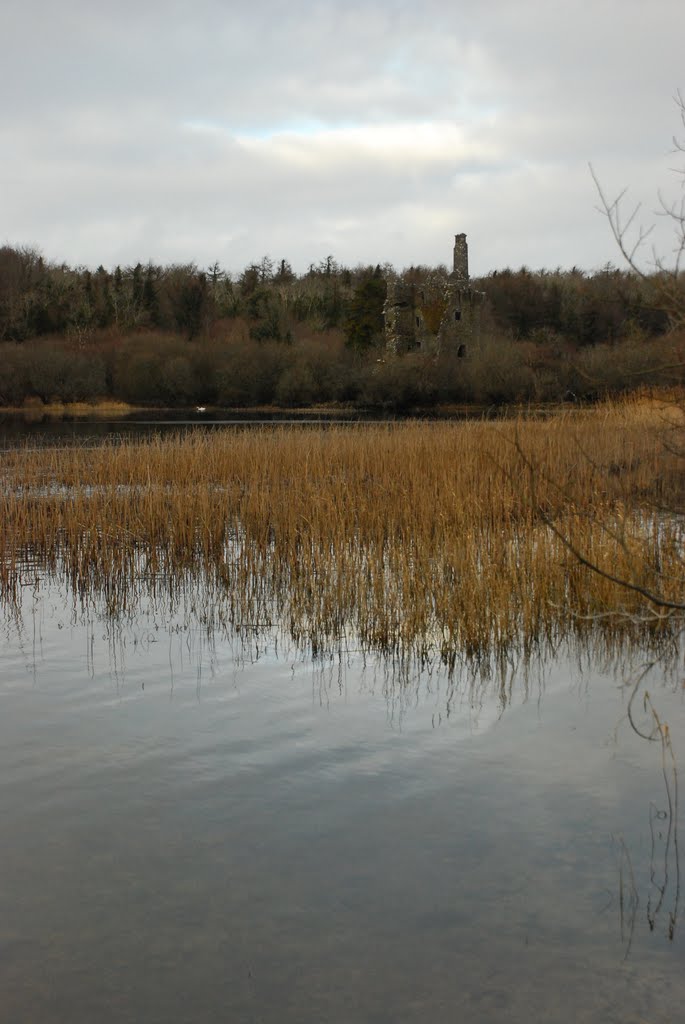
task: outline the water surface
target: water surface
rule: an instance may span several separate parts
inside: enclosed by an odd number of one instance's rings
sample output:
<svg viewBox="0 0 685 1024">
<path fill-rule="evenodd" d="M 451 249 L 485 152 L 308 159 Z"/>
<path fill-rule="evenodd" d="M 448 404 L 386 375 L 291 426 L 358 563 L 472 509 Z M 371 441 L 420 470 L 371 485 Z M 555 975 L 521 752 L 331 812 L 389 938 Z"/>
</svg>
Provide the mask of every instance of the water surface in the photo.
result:
<svg viewBox="0 0 685 1024">
<path fill-rule="evenodd" d="M 0 807 L 0 987 L 7 1021 L 125 1021 L 384 1022 L 675 1021 L 685 1000 L 675 820 L 667 800 L 674 776 L 659 744 L 641 740 L 625 717 L 638 666 L 568 650 L 527 670 L 514 662 L 502 678 L 462 667 L 450 679 L 440 666 L 395 665 L 351 650 L 320 664 L 276 634 L 258 637 L 202 628 L 201 620 L 151 605 L 129 621 L 112 622 L 94 603 L 82 607 L 57 584 L 23 587 L 21 615 L 5 614 L 0 635 Z M 672 735 L 676 757 L 685 749 L 685 711 L 679 677 L 658 666 L 645 677 L 633 706 L 638 724 L 651 728 L 642 703 L 645 689 Z"/>
<path fill-rule="evenodd" d="M 303 410 L 253 411 L 188 411 L 150 410 L 138 411 L 124 415 L 65 416 L 47 415 L 38 410 L 27 413 L 0 412 L 0 450 L 23 444 L 32 446 L 71 445 L 75 444 L 89 446 L 109 442 L 141 439 L 173 433 L 206 432 L 215 430 L 281 426 L 317 428 L 392 419 L 392 417 L 345 410 L 334 412 Z"/>
</svg>

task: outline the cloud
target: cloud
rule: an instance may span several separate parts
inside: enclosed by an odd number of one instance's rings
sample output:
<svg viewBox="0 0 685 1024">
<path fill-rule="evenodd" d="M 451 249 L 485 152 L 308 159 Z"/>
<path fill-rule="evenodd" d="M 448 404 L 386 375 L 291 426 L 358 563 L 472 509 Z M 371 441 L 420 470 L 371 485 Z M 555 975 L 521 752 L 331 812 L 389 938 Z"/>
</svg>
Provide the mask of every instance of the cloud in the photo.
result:
<svg viewBox="0 0 685 1024">
<path fill-rule="evenodd" d="M 367 173 L 370 166 L 376 166 L 385 175 L 394 176 L 399 171 L 404 175 L 423 169 L 479 164 L 490 165 L 500 157 L 495 147 L 469 139 L 466 131 L 455 124 L 440 122 L 402 122 L 380 123 L 299 133 L 284 131 L 256 138 L 238 135 L 235 139 L 243 149 L 260 161 L 318 176 L 331 168 L 345 169 L 348 173 L 361 166 Z"/>
<path fill-rule="evenodd" d="M 631 183 L 649 211 L 658 185 L 669 181 L 669 142 L 679 123 L 671 101 L 681 70 L 680 6 L 668 0 L 596 0 L 572 5 L 536 0 L 487 0 L 476 7 L 428 0 L 421 6 L 398 0 L 340 3 L 267 0 L 254 6 L 204 0 L 189 4 L 121 1 L 116 8 L 73 0 L 27 0 L 7 11 L 0 47 L 0 87 L 11 100 L 0 112 L 0 214 L 7 240 L 39 243 L 50 257 L 83 263 L 219 259 L 233 271 L 268 252 L 289 258 L 300 270 L 330 252 L 345 262 L 437 262 L 448 258 L 452 233 L 467 230 L 481 270 L 506 264 L 597 266 L 616 255 L 596 206 L 587 161 L 593 160 L 609 191 Z"/>
</svg>

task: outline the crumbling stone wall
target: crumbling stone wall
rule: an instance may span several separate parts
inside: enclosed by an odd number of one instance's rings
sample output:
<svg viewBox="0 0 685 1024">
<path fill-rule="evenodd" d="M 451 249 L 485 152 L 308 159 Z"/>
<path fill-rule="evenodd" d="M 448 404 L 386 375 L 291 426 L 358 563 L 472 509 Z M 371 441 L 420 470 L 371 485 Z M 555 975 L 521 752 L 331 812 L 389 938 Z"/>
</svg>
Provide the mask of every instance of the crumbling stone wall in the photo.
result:
<svg viewBox="0 0 685 1024">
<path fill-rule="evenodd" d="M 468 268 L 468 248 L 465 234 L 457 234 L 455 238 L 452 272 L 446 280 L 438 274 L 430 276 L 420 286 L 412 287 L 396 277 L 388 280 L 387 299 L 384 308 L 386 343 L 387 350 L 395 355 L 418 349 L 428 352 L 451 352 L 463 358 L 480 340 L 481 315 L 485 294 L 470 288 Z"/>
<path fill-rule="evenodd" d="M 416 319 L 414 289 L 396 277 L 387 279 L 387 295 L 384 307 L 384 314 L 386 345 L 386 349 L 393 354 L 401 354 L 420 346 L 416 338 Z"/>
</svg>

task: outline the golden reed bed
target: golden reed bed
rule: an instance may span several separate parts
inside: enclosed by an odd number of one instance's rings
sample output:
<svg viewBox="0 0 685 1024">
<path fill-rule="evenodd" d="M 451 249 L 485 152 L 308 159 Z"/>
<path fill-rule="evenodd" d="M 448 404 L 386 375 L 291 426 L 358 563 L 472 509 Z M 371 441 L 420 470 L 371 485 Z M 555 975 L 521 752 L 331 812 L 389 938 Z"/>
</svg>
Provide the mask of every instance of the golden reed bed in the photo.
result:
<svg viewBox="0 0 685 1024">
<path fill-rule="evenodd" d="M 633 400 L 536 420 L 523 418 L 510 422 L 412 423 L 304 429 L 285 426 L 169 437 L 93 448 L 19 449 L 3 453 L 0 522 L 0 594 L 6 606 L 16 602 L 20 588 L 46 572 L 66 577 L 80 599 L 105 598 L 110 614 L 119 614 L 144 593 L 186 591 L 190 578 L 202 577 L 200 619 L 212 620 L 218 611 L 235 626 L 279 623 L 292 637 L 317 651 L 328 650 L 348 636 L 370 651 L 480 655 L 516 643 L 527 645 L 582 629 L 673 631 L 673 609 L 655 605 L 582 565 L 568 544 L 600 568 L 677 604 L 684 599 L 681 436 L 684 424 L 677 404 Z M 647 624 L 634 618 L 647 606 L 658 612 Z"/>
</svg>

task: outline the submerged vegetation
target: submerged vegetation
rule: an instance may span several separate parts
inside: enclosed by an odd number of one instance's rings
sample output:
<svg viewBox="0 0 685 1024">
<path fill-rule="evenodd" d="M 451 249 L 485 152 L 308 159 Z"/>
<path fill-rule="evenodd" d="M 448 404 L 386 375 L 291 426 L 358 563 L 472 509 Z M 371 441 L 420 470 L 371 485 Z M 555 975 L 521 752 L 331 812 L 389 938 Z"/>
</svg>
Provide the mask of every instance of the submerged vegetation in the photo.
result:
<svg viewBox="0 0 685 1024">
<path fill-rule="evenodd" d="M 598 631 L 610 638 L 636 638 L 648 646 L 671 641 L 680 626 L 685 579 L 682 463 L 678 446 L 685 424 L 678 405 L 641 399 L 533 419 L 500 422 L 416 423 L 337 427 L 321 430 L 279 428 L 202 434 L 84 448 L 18 449 L 3 453 L 0 548 L 0 587 L 5 606 L 17 603 L 21 587 L 38 583 L 43 573 L 68 581 L 78 602 L 104 601 L 111 616 L 127 615 L 157 594 L 194 606 L 202 624 L 250 631 L 279 630 L 316 654 L 354 647 L 399 656 L 479 659 L 557 643 L 567 635 Z M 643 591 L 663 598 L 646 617 Z M 609 576 L 630 582 L 620 588 Z"/>
</svg>

